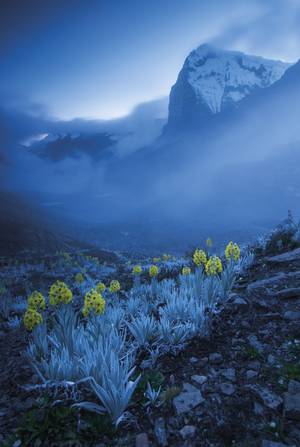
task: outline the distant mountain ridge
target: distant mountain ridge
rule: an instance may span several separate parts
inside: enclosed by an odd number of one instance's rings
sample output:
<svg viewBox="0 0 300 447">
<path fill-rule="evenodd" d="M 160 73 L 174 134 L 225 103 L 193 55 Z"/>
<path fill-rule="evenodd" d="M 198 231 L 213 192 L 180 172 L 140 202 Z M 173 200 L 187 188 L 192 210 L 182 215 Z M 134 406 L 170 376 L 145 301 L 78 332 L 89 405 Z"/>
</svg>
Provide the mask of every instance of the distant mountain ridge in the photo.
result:
<svg viewBox="0 0 300 447">
<path fill-rule="evenodd" d="M 280 79 L 292 64 L 279 61 L 265 59 L 257 56 L 250 56 L 241 52 L 221 50 L 209 44 L 205 44 L 192 51 L 186 59 L 176 82 L 170 92 L 168 124 L 166 128 L 174 128 L 199 125 L 205 118 L 237 106 L 240 101 L 258 89 L 267 88 Z"/>
</svg>

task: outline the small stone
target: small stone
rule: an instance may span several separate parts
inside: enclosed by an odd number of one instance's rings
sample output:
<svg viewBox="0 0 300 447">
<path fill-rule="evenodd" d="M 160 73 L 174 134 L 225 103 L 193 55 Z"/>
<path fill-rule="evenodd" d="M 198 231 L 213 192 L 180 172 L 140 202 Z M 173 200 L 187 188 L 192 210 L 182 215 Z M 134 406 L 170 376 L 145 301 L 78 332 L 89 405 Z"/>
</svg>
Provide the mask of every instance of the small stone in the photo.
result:
<svg viewBox="0 0 300 447">
<path fill-rule="evenodd" d="M 207 377 L 206 376 L 198 375 L 193 375 L 191 378 L 192 380 L 200 385 L 202 385 L 207 381 Z"/>
<path fill-rule="evenodd" d="M 234 393 L 236 388 L 235 387 L 232 383 L 226 382 L 220 384 L 220 390 L 221 390 L 223 394 L 228 395 L 228 396 L 233 394 Z"/>
<path fill-rule="evenodd" d="M 183 439 L 185 440 L 190 439 L 194 437 L 196 431 L 196 427 L 192 425 L 185 425 L 180 431 L 180 433 Z"/>
<path fill-rule="evenodd" d="M 276 442 L 267 440 L 263 440 L 261 446 L 262 447 L 289 447 L 285 444 Z"/>
<path fill-rule="evenodd" d="M 300 311 L 286 311 L 284 314 L 284 318 L 287 320 L 291 321 L 295 321 L 299 319 L 300 319 Z"/>
<path fill-rule="evenodd" d="M 190 384 L 186 383 L 183 386 L 183 391 L 177 396 L 173 399 L 173 403 L 175 407 L 177 414 L 179 414 L 187 412 L 194 408 L 204 401 L 204 399 L 199 389 Z"/>
<path fill-rule="evenodd" d="M 295 380 L 290 380 L 288 386 L 288 392 L 294 394 L 300 393 L 300 382 L 299 382 Z"/>
<path fill-rule="evenodd" d="M 247 307 L 248 305 L 247 301 L 240 297 L 238 297 L 234 299 L 233 303 L 236 307 L 243 308 Z"/>
<path fill-rule="evenodd" d="M 244 321 L 244 319 L 241 323 L 241 326 L 246 329 L 250 329 L 251 327 L 250 323 L 248 321 Z"/>
<path fill-rule="evenodd" d="M 146 433 L 141 433 L 136 436 L 136 441 L 135 446 L 138 447 L 149 447 L 149 443 L 148 436 Z"/>
<path fill-rule="evenodd" d="M 251 335 L 247 337 L 250 345 L 260 353 L 263 353 L 264 349 L 262 343 L 258 341 L 258 340 L 256 335 Z"/>
<path fill-rule="evenodd" d="M 203 358 L 199 360 L 199 367 L 203 367 L 208 363 L 208 359 L 207 357 L 203 357 Z"/>
<path fill-rule="evenodd" d="M 222 376 L 226 378 L 226 379 L 231 381 L 234 382 L 236 381 L 236 372 L 234 368 L 229 368 L 227 369 L 226 369 L 221 372 Z"/>
<path fill-rule="evenodd" d="M 261 416 L 265 413 L 264 408 L 262 405 L 257 402 L 254 402 L 254 413 L 259 416 Z"/>
<path fill-rule="evenodd" d="M 168 444 L 164 418 L 160 417 L 155 421 L 154 428 L 154 432 L 157 439 L 159 445 L 163 447 L 167 446 Z"/>
<path fill-rule="evenodd" d="M 191 357 L 189 360 L 191 364 L 192 363 L 193 364 L 198 363 L 199 359 L 195 357 Z"/>
<path fill-rule="evenodd" d="M 284 415 L 286 418 L 295 420 L 300 421 L 300 393 L 296 393 L 296 394 L 288 392 L 284 394 Z"/>
<path fill-rule="evenodd" d="M 284 289 L 275 293 L 274 296 L 283 300 L 287 300 L 291 299 L 298 298 L 300 297 L 300 288 L 286 288 L 288 289 Z"/>
<path fill-rule="evenodd" d="M 268 364 L 273 365 L 276 363 L 276 358 L 271 354 L 269 354 L 267 360 Z"/>
<path fill-rule="evenodd" d="M 261 363 L 258 361 L 252 361 L 248 363 L 248 368 L 252 370 L 259 371 L 261 367 Z"/>
<path fill-rule="evenodd" d="M 246 379 L 249 380 L 250 380 L 258 376 L 258 372 L 253 370 L 248 370 L 246 373 Z"/>
<path fill-rule="evenodd" d="M 213 353 L 209 355 L 209 362 L 213 364 L 219 364 L 223 362 L 223 356 L 221 354 L 217 353 Z"/>
<path fill-rule="evenodd" d="M 246 387 L 254 393 L 264 404 L 266 406 L 271 409 L 276 410 L 283 403 L 283 399 L 282 398 L 266 388 L 261 387 L 256 385 L 247 385 Z"/>
</svg>

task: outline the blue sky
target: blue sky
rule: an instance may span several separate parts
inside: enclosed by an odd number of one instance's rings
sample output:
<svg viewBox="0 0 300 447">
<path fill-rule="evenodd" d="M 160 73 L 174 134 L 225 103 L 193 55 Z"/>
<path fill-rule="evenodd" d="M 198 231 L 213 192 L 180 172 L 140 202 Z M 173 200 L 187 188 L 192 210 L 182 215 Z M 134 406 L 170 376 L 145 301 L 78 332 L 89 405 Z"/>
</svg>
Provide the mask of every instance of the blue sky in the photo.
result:
<svg viewBox="0 0 300 447">
<path fill-rule="evenodd" d="M 0 54 L 1 60 L 0 83 L 0 95 L 2 103 L 15 104 L 20 108 L 36 103 L 36 112 L 44 111 L 59 118 L 67 119 L 78 117 L 109 119 L 127 114 L 136 104 L 168 95 L 187 54 L 198 45 L 207 41 L 213 41 L 221 47 L 240 50 L 267 57 L 293 61 L 300 58 L 300 0 L 122 0 L 3 0 L 0 7 Z"/>
</svg>

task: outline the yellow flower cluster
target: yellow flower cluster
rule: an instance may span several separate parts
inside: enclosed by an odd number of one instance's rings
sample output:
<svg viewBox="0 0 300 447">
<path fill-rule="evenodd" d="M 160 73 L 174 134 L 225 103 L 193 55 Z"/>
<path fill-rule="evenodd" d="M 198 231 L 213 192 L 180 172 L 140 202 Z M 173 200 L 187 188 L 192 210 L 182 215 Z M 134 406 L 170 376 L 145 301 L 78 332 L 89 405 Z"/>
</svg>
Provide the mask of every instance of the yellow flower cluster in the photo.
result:
<svg viewBox="0 0 300 447">
<path fill-rule="evenodd" d="M 182 275 L 185 275 L 186 276 L 191 274 L 191 269 L 188 267 L 183 267 L 182 270 Z"/>
<path fill-rule="evenodd" d="M 106 290 L 106 286 L 103 282 L 99 282 L 96 286 L 96 291 L 100 294 L 101 294 Z"/>
<path fill-rule="evenodd" d="M 171 255 L 167 254 L 164 254 L 163 257 L 163 261 L 167 262 L 168 261 L 171 259 Z"/>
<path fill-rule="evenodd" d="M 213 257 L 210 257 L 205 266 L 205 270 L 207 275 L 217 275 L 217 274 L 222 272 L 223 269 L 221 260 L 220 258 L 216 256 L 211 256 Z"/>
<path fill-rule="evenodd" d="M 43 321 L 42 315 L 34 308 L 29 307 L 26 311 L 24 315 L 23 320 L 25 326 L 27 330 L 31 331 L 33 330 L 35 326 L 42 323 Z"/>
<path fill-rule="evenodd" d="M 149 274 L 151 278 L 152 276 L 152 278 L 157 276 L 159 271 L 158 272 L 158 267 L 155 265 L 151 265 L 149 269 Z"/>
<path fill-rule="evenodd" d="M 135 275 L 140 275 L 142 272 L 142 267 L 139 265 L 135 265 L 132 270 L 132 273 Z"/>
<path fill-rule="evenodd" d="M 237 262 L 239 260 L 240 256 L 240 250 L 239 246 L 231 241 L 230 241 L 227 246 L 225 250 L 225 255 L 227 260 L 229 261 L 232 259 Z"/>
<path fill-rule="evenodd" d="M 113 280 L 110 282 L 109 291 L 112 293 L 117 293 L 121 288 L 120 284 L 118 280 Z"/>
<path fill-rule="evenodd" d="M 28 301 L 28 308 L 31 309 L 36 310 L 40 309 L 44 310 L 46 306 L 45 298 L 44 297 L 40 292 L 36 291 L 35 291 L 29 296 Z"/>
<path fill-rule="evenodd" d="M 80 284 L 84 282 L 84 277 L 82 273 L 80 272 L 78 272 L 75 276 L 75 282 L 76 282 Z"/>
<path fill-rule="evenodd" d="M 56 305 L 62 303 L 66 304 L 70 302 L 71 301 L 73 296 L 72 292 L 64 282 L 60 281 L 56 281 L 51 287 L 50 289 L 49 296 L 49 301 L 51 305 Z"/>
<path fill-rule="evenodd" d="M 161 258 L 159 257 L 154 257 L 153 260 L 154 265 L 155 264 L 160 262 L 161 260 Z"/>
<path fill-rule="evenodd" d="M 90 311 L 92 311 L 97 315 L 99 315 L 103 313 L 105 309 L 105 305 L 106 303 L 101 294 L 96 291 L 98 290 L 92 289 L 90 291 L 86 293 L 84 300 L 84 306 L 82 312 L 85 317 L 89 316 Z"/>
<path fill-rule="evenodd" d="M 196 249 L 193 256 L 193 260 L 196 266 L 205 265 L 207 261 L 207 257 L 205 252 L 202 250 Z"/>
</svg>

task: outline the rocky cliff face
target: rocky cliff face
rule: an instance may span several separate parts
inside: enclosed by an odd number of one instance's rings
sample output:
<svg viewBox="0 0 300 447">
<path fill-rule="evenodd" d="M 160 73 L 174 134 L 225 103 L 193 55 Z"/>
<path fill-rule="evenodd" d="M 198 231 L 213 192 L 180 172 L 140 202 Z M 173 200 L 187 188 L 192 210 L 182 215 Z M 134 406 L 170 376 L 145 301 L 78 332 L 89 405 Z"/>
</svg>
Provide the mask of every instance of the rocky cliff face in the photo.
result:
<svg viewBox="0 0 300 447">
<path fill-rule="evenodd" d="M 290 64 L 279 61 L 269 60 L 260 57 L 250 56 L 240 52 L 220 50 L 210 45 L 205 44 L 190 53 L 186 60 L 175 84 L 172 88 L 170 93 L 168 126 L 173 127 L 191 125 L 199 125 L 208 117 L 219 113 L 231 107 L 236 107 L 241 100 L 258 89 L 268 87 L 281 78 Z"/>
</svg>

